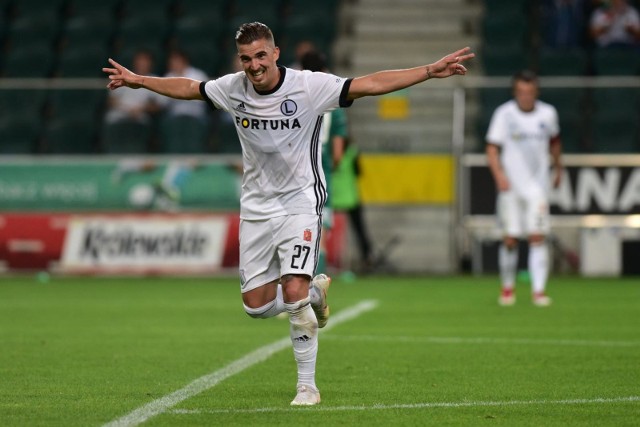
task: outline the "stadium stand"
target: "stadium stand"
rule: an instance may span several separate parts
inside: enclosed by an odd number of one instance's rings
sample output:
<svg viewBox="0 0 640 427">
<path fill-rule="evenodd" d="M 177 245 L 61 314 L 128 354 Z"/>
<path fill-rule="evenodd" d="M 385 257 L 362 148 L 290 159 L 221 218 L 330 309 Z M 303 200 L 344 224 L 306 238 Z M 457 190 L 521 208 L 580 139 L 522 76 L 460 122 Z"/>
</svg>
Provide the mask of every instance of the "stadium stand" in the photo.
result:
<svg viewBox="0 0 640 427">
<path fill-rule="evenodd" d="M 38 143 L 41 131 L 42 121 L 38 115 L 32 114 L 15 114 L 7 115 L 3 114 L 0 119 L 0 154 L 30 154 L 38 151 Z"/>
<path fill-rule="evenodd" d="M 531 68 L 543 77 L 552 76 L 640 76 L 640 55 L 627 49 L 608 49 L 598 48 L 588 41 L 587 22 L 573 24 L 572 30 L 583 30 L 584 34 L 571 38 L 572 45 L 556 46 L 548 40 L 548 33 L 555 29 L 549 17 L 550 1 L 537 2 L 526 0 L 484 0 L 485 13 L 480 26 L 482 37 L 481 59 L 486 76 L 510 76 L 521 68 Z M 571 153 L 598 152 L 640 152 L 638 125 L 640 121 L 640 104 L 637 100 L 637 90 L 601 88 L 591 90 L 572 88 L 542 88 L 541 99 L 557 107 L 562 132 L 564 151 Z M 491 114 L 497 103 L 492 95 L 493 89 L 481 89 L 476 129 L 478 141 L 483 141 Z M 584 4 L 587 10 L 580 11 L 579 16 L 586 20 L 593 5 Z"/>
<path fill-rule="evenodd" d="M 155 73 L 162 76 L 166 69 L 166 53 L 173 47 L 183 49 L 190 57 L 193 64 L 213 77 L 232 70 L 233 34 L 242 22 L 260 20 L 272 27 L 284 52 L 284 43 L 294 44 L 301 38 L 314 39 L 319 47 L 328 51 L 335 36 L 335 12 L 339 1 L 311 2 L 296 0 L 281 0 L 266 2 L 262 0 L 106 0 L 98 2 L 79 0 L 0 0 L 0 40 L 3 44 L 0 59 L 0 76 L 7 78 L 103 78 L 102 68 L 110 55 L 128 67 L 135 52 L 142 48 L 149 50 L 155 57 Z M 148 136 L 154 129 L 135 129 L 144 141 L 125 141 L 120 128 L 102 128 L 100 117 L 103 111 L 105 94 L 97 90 L 51 90 L 48 97 L 43 90 L 19 91 L 1 90 L 0 107 L 24 99 L 31 101 L 16 103 L 18 112 L 26 104 L 30 105 L 21 121 L 4 114 L 0 133 L 15 142 L 5 144 L 1 150 L 13 152 L 76 153 L 122 153 L 151 151 L 158 148 L 148 142 Z M 205 134 L 213 130 L 211 145 L 222 152 L 239 152 L 238 140 L 229 138 L 229 130 L 222 126 L 213 126 L 212 130 L 185 124 L 182 119 L 159 128 L 159 133 L 167 132 L 161 139 L 160 152 L 186 152 L 211 151 Z M 184 132 L 193 132 L 198 142 L 191 145 L 184 143 Z M 25 129 L 28 123 L 33 124 L 21 139 L 16 138 L 19 129 Z M 291 58 L 284 54 L 280 63 L 287 65 Z M 72 136 L 74 140 L 65 143 L 63 138 Z"/>
</svg>

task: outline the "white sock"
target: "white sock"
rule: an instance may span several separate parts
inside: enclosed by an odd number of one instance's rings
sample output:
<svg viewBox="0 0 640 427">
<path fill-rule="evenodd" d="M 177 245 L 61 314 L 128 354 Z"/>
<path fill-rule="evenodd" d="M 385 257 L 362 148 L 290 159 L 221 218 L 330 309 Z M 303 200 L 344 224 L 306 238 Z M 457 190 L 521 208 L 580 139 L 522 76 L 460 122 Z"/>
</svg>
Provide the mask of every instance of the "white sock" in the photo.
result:
<svg viewBox="0 0 640 427">
<path fill-rule="evenodd" d="M 293 346 L 294 357 L 297 363 L 298 375 L 297 386 L 304 385 L 317 389 L 315 382 L 315 370 L 318 347 L 318 340 L 317 335 L 318 325 L 316 317 L 311 307 L 309 297 L 291 304 L 285 303 L 286 310 L 289 314 L 290 324 L 290 334 Z"/>
<path fill-rule="evenodd" d="M 515 284 L 516 273 L 518 260 L 518 251 L 517 247 L 510 249 L 504 244 L 501 244 L 499 248 L 499 252 L 498 256 L 500 275 L 501 276 L 502 288 L 508 290 L 514 288 Z"/>
<path fill-rule="evenodd" d="M 548 250 L 547 246 L 544 242 L 537 244 L 530 244 L 529 249 L 529 258 L 528 263 L 532 286 L 532 293 L 544 293 L 548 275 Z"/>
<path fill-rule="evenodd" d="M 282 285 L 278 283 L 276 299 L 273 300 L 261 307 L 255 308 L 251 308 L 245 305 L 244 306 L 245 311 L 252 317 L 257 318 L 268 318 L 273 317 L 285 311 L 285 305 L 283 297 Z"/>
</svg>

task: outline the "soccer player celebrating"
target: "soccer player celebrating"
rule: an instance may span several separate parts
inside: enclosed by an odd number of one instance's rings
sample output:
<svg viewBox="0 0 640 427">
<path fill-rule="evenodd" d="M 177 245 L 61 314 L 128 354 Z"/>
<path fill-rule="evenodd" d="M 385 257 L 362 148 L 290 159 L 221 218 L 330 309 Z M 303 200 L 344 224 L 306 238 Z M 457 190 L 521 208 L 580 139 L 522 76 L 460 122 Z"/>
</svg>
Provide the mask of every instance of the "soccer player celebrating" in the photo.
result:
<svg viewBox="0 0 640 427">
<path fill-rule="evenodd" d="M 285 68 L 277 64 L 280 53 L 270 29 L 262 23 L 254 22 L 241 25 L 234 37 L 243 71 L 205 82 L 179 77 L 153 77 L 137 75 L 110 58 L 111 67 L 103 69 L 109 76 L 108 88 L 112 90 L 125 86 L 132 88 L 144 88 L 171 98 L 190 100 L 204 100 L 213 108 L 224 110 L 233 116 L 243 153 L 243 171 L 240 218 L 240 266 L 241 292 L 245 310 L 253 318 L 269 318 L 285 311 L 289 314 L 291 340 L 298 371 L 297 393 L 291 405 L 314 405 L 320 402 L 320 394 L 315 382 L 315 369 L 318 344 L 317 329 L 326 326 L 329 310 L 326 300 L 330 279 L 322 274 L 311 280 L 315 272 L 321 231 L 323 206 L 326 200 L 326 183 L 320 160 L 321 150 L 319 138 L 324 113 L 340 107 L 349 107 L 356 98 L 385 94 L 431 79 L 466 74 L 466 68 L 461 64 L 475 55 L 466 47 L 430 64 L 408 69 L 383 71 L 351 79 L 324 73 L 316 73 Z"/>
<path fill-rule="evenodd" d="M 553 106 L 538 100 L 538 83 L 536 75 L 529 71 L 524 71 L 514 75 L 512 87 L 514 98 L 498 107 L 492 117 L 486 137 L 487 142 L 486 151 L 489 166 L 498 190 L 497 214 L 504 238 L 499 250 L 499 265 L 502 287 L 499 303 L 506 306 L 515 304 L 514 286 L 518 261 L 518 237 L 528 235 L 529 249 L 528 267 L 532 283 L 532 302 L 538 306 L 548 306 L 552 301 L 545 293 L 549 267 L 548 252 L 545 240 L 550 228 L 548 198 L 550 161 L 549 156 L 550 151 L 554 169 L 553 186 L 558 186 L 562 177 L 560 132 L 557 113 Z"/>
</svg>

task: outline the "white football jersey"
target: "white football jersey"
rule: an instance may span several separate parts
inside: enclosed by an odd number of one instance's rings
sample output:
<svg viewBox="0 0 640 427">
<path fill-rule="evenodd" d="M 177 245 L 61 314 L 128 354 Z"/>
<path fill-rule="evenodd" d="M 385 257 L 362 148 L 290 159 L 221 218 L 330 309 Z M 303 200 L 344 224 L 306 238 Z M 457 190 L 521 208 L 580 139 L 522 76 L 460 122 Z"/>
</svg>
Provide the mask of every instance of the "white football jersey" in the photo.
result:
<svg viewBox="0 0 640 427">
<path fill-rule="evenodd" d="M 492 116 L 486 138 L 487 142 L 501 146 L 501 163 L 513 190 L 523 197 L 547 194 L 549 182 L 549 173 L 550 163 L 549 146 L 550 140 L 558 135 L 560 131 L 556 109 L 551 105 L 541 101 L 536 101 L 534 108 L 531 112 L 523 112 L 518 106 L 515 100 L 511 100 L 498 107 Z"/>
<path fill-rule="evenodd" d="M 321 148 L 319 140 L 323 114 L 336 108 L 350 106 L 352 102 L 345 100 L 351 80 L 320 72 L 301 71 L 280 67 L 280 81 L 274 89 L 265 93 L 256 91 L 244 72 L 226 75 L 215 80 L 201 83 L 200 90 L 204 98 L 214 107 L 228 112 L 232 115 L 242 148 L 244 169 L 241 199 L 241 219 L 262 219 L 291 214 L 311 214 L 320 215 L 326 200 L 327 188 L 321 164 Z"/>
</svg>

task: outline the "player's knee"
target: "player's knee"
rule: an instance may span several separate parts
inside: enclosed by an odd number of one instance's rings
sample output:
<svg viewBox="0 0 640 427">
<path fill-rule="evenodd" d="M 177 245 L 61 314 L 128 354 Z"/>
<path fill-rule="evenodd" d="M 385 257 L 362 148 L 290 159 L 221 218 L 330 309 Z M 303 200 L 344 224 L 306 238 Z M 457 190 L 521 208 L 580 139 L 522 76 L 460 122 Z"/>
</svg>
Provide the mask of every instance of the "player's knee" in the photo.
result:
<svg viewBox="0 0 640 427">
<path fill-rule="evenodd" d="M 285 301 L 299 301 L 307 297 L 308 297 L 310 278 L 309 276 L 303 275 L 287 274 L 282 276 L 281 281 Z"/>
</svg>

